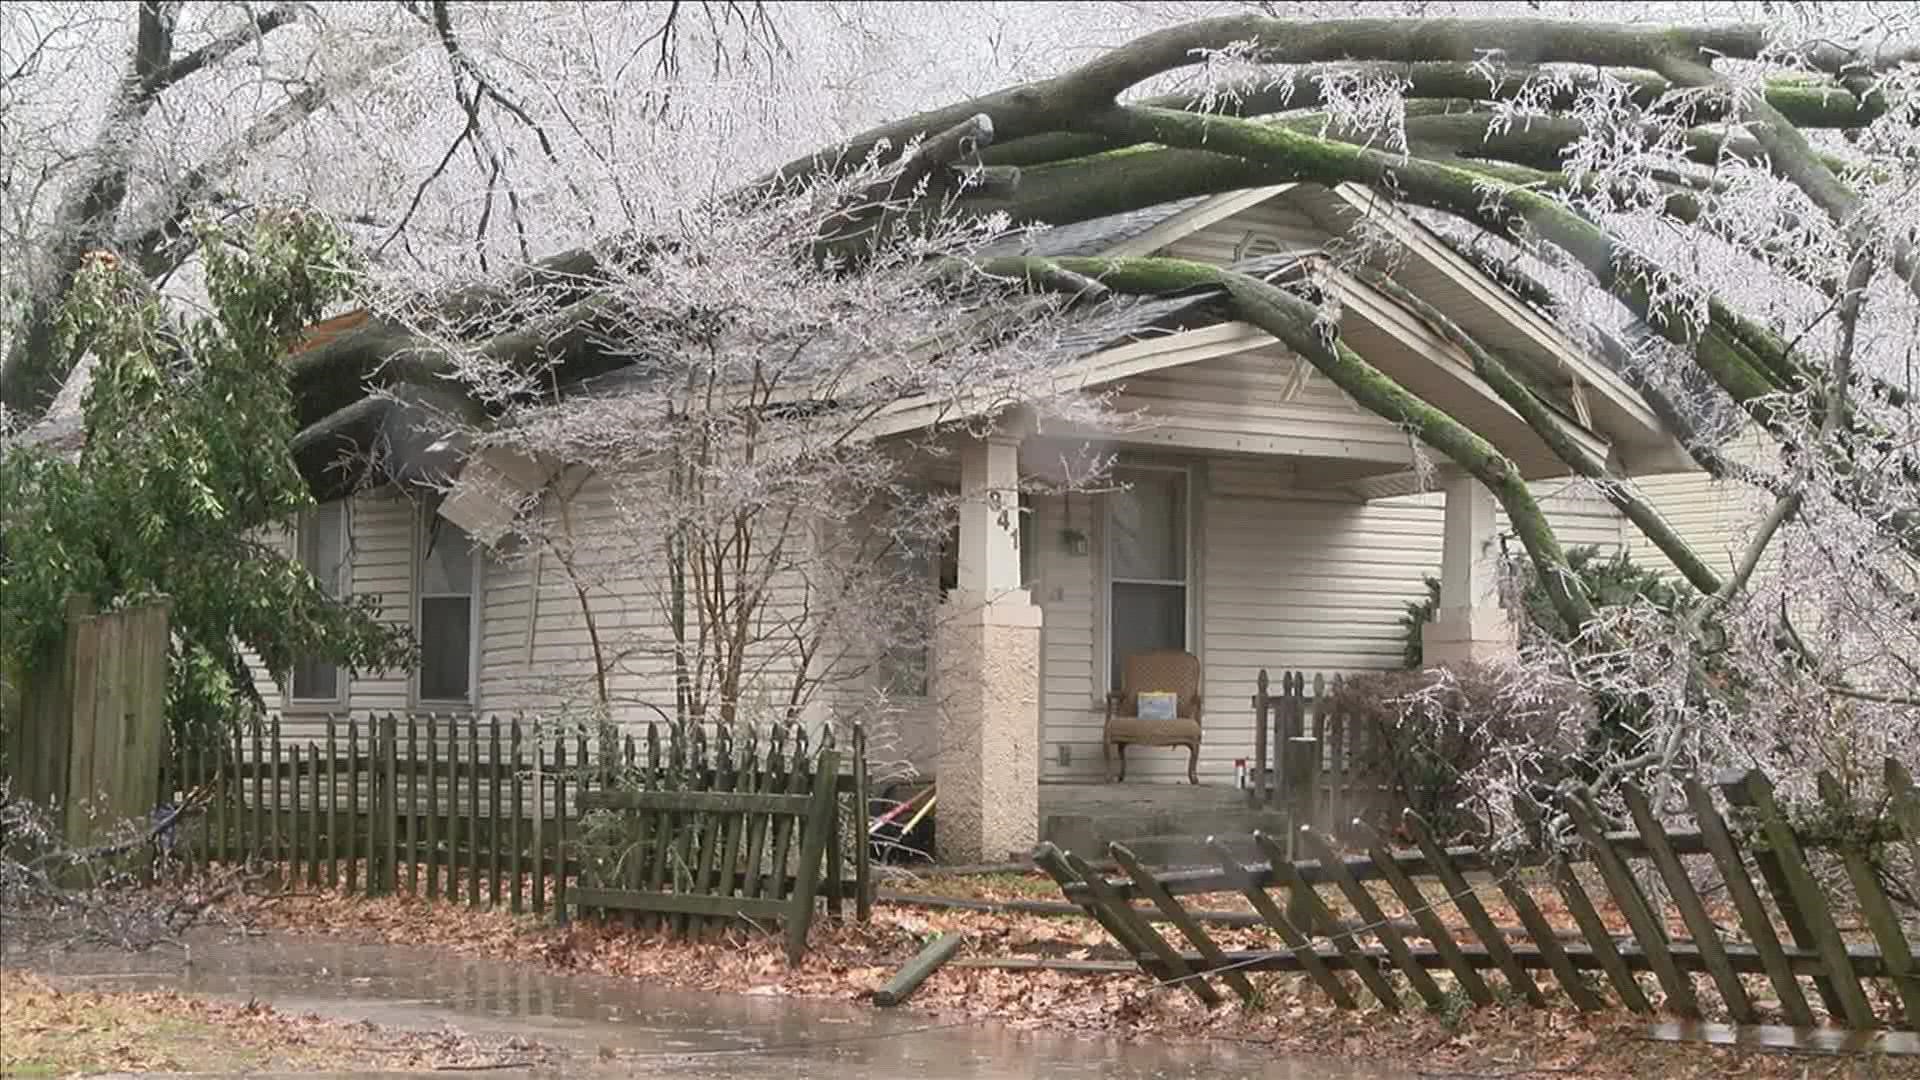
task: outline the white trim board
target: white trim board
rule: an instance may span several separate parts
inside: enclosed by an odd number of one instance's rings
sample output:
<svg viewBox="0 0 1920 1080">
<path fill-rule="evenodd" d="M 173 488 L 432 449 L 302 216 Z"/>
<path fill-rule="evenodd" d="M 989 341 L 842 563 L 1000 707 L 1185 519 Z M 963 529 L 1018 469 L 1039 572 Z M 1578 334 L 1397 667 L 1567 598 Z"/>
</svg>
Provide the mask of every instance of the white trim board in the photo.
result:
<svg viewBox="0 0 1920 1080">
<path fill-rule="evenodd" d="M 1294 188 L 1296 184 L 1290 182 L 1281 184 L 1224 193 L 1213 197 L 1158 224 L 1144 233 L 1103 250 L 1101 254 L 1107 257 L 1146 256 L 1211 225 L 1265 202 Z"/>
</svg>

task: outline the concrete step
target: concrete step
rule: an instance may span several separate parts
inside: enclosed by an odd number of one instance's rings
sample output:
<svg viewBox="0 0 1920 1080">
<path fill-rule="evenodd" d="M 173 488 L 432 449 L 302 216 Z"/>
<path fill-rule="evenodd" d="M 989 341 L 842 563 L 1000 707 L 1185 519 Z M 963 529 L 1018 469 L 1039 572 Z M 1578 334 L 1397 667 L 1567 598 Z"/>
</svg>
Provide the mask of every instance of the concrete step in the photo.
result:
<svg viewBox="0 0 1920 1080">
<path fill-rule="evenodd" d="M 1205 842 L 1207 838 L 1187 835 L 1165 835 L 1141 837 L 1120 841 L 1148 866 L 1157 869 L 1218 866 L 1219 862 Z M 1252 830 L 1241 832 L 1213 834 L 1237 858 L 1244 863 L 1265 862 L 1265 856 L 1254 843 Z M 1271 829 L 1261 825 L 1262 830 L 1284 836 L 1284 819 L 1275 822 Z"/>
<path fill-rule="evenodd" d="M 1110 810 L 1097 814 L 1058 812 L 1045 815 L 1042 822 L 1042 838 L 1092 861 L 1105 860 L 1109 842 L 1122 842 L 1150 866 L 1212 865 L 1214 861 L 1205 844 L 1207 837 L 1219 837 L 1236 852 L 1254 859 L 1251 833 L 1257 830 L 1283 835 L 1289 824 L 1283 812 L 1268 810 L 1254 811 L 1242 806 L 1188 810 L 1156 809 L 1128 812 Z"/>
</svg>

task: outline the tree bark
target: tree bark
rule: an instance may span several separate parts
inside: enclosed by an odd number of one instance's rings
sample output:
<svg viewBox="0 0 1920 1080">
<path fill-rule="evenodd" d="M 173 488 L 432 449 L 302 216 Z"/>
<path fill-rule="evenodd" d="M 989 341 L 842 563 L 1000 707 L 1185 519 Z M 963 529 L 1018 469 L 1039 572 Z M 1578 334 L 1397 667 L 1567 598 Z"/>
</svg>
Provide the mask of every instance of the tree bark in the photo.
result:
<svg viewBox="0 0 1920 1080">
<path fill-rule="evenodd" d="M 1566 423 L 1478 342 L 1437 309 L 1387 276 L 1372 272 L 1363 276 L 1369 283 L 1413 312 L 1439 334 L 1464 352 L 1472 362 L 1475 373 L 1527 422 L 1562 462 L 1578 474 L 1592 481 L 1604 496 L 1662 551 L 1693 587 L 1710 596 L 1721 588 L 1721 580 L 1656 511 L 1633 491 L 1627 478 L 1614 476 L 1603 462 L 1593 457 L 1566 431 Z"/>
</svg>

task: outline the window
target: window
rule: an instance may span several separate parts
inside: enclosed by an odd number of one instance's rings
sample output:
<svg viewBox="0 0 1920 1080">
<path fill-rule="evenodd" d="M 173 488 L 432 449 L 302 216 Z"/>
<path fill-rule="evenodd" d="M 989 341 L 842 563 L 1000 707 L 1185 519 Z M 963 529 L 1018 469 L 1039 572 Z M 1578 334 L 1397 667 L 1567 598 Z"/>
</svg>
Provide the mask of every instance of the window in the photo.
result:
<svg viewBox="0 0 1920 1080">
<path fill-rule="evenodd" d="M 945 579 L 944 557 L 952 545 L 942 543 L 938 551 L 923 543 L 894 544 L 885 555 L 887 590 L 900 605 L 883 615 L 892 625 L 883 630 L 883 643 L 878 672 L 882 688 L 892 697 L 925 697 L 929 692 L 930 627 L 936 615 L 932 605 L 950 588 Z"/>
<path fill-rule="evenodd" d="M 330 596 L 339 597 L 345 590 L 347 566 L 347 508 L 345 503 L 337 501 L 323 504 L 301 514 L 296 523 L 297 556 L 306 570 L 314 576 L 323 591 Z M 338 666 L 321 658 L 301 657 L 294 662 L 289 697 L 295 701 L 337 702 L 341 699 L 341 673 Z"/>
<path fill-rule="evenodd" d="M 1145 650 L 1187 648 L 1188 598 L 1188 507 L 1186 473 L 1173 470 L 1121 470 L 1115 478 L 1125 487 L 1108 495 L 1107 532 L 1109 685 L 1118 690 L 1125 658 Z"/>
<path fill-rule="evenodd" d="M 913 621 L 913 625 L 889 634 L 890 644 L 883 649 L 879 666 L 880 682 L 891 696 L 924 697 L 930 690 L 929 678 L 933 621 L 937 618 L 936 605 L 945 602 L 949 594 L 959 587 L 959 526 L 957 520 L 950 525 L 935 551 L 924 545 L 897 545 L 888 551 L 888 577 L 901 590 L 926 588 L 929 594 L 911 600 L 900 614 Z M 1031 586 L 1036 572 L 1032 499 L 1024 492 L 1019 497 L 1020 512 L 1018 522 L 1019 570 L 1022 588 Z"/>
<path fill-rule="evenodd" d="M 418 576 L 418 609 L 416 627 L 420 648 L 418 680 L 419 697 L 423 702 L 462 703 L 471 702 L 477 635 L 475 631 L 478 566 L 471 539 L 457 526 L 434 514 L 424 528 Z"/>
</svg>

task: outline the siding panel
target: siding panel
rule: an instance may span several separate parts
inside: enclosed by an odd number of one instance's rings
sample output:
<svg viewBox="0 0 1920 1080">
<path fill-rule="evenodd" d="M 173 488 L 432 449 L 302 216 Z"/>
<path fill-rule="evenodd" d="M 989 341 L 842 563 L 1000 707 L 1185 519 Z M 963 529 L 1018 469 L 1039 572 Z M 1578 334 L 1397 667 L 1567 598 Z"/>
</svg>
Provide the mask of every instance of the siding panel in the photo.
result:
<svg viewBox="0 0 1920 1080">
<path fill-rule="evenodd" d="M 1364 502 L 1287 489 L 1288 462 L 1220 457 L 1208 461 L 1195 542 L 1201 554 L 1199 644 L 1204 664 L 1205 732 L 1199 766 L 1203 783 L 1231 783 L 1234 760 L 1253 754 L 1251 698 L 1259 669 L 1331 674 L 1397 668 L 1401 662 L 1404 606 L 1424 595 L 1423 575 L 1439 575 L 1445 499 L 1429 494 Z M 1098 558 L 1070 559 L 1053 543 L 1044 560 L 1046 579 L 1036 596 L 1046 607 L 1043 650 L 1046 666 L 1041 773 L 1046 780 L 1099 780 L 1103 713 L 1097 706 L 1097 592 L 1101 574 Z M 1619 548 L 1623 521 L 1604 500 L 1559 481 L 1533 485 L 1564 543 Z M 1184 783 L 1185 752 L 1143 748 L 1130 752 L 1129 781 Z M 1058 530 L 1044 511 L 1036 534 L 1044 542 Z M 1072 764 L 1058 764 L 1059 747 L 1067 746 Z M 1297 468 L 1310 475 L 1316 463 L 1302 462 Z"/>
<path fill-rule="evenodd" d="M 1144 411 L 1150 422 L 1140 441 L 1180 443 L 1199 437 L 1241 439 L 1240 447 L 1252 453 L 1273 449 L 1264 439 L 1285 439 L 1291 453 L 1334 458 L 1363 458 L 1400 467 L 1411 463 L 1407 436 L 1394 425 L 1362 409 L 1323 376 L 1278 345 L 1206 360 L 1125 379 L 1118 385 L 1112 406 L 1121 411 Z"/>
</svg>

